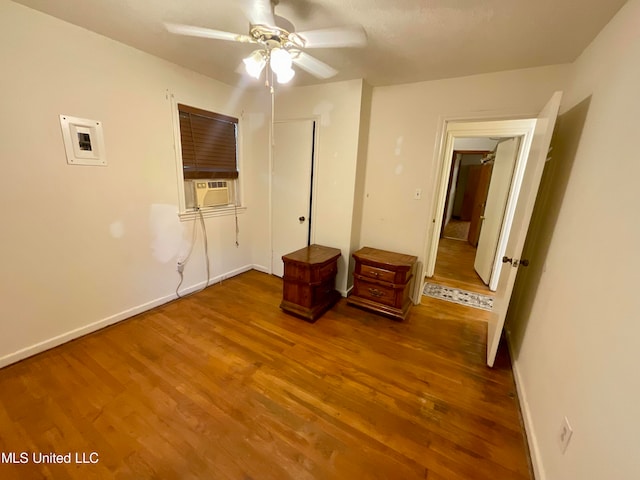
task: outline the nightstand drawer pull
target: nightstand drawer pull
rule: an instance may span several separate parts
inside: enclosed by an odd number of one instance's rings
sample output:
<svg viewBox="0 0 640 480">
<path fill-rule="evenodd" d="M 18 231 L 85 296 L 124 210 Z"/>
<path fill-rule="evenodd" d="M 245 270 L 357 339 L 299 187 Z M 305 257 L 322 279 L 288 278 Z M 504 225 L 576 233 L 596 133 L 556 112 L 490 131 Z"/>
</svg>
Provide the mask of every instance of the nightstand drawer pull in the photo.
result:
<svg viewBox="0 0 640 480">
<path fill-rule="evenodd" d="M 384 292 L 374 288 L 369 288 L 368 290 L 371 295 L 377 297 L 382 297 L 384 294 Z"/>
</svg>

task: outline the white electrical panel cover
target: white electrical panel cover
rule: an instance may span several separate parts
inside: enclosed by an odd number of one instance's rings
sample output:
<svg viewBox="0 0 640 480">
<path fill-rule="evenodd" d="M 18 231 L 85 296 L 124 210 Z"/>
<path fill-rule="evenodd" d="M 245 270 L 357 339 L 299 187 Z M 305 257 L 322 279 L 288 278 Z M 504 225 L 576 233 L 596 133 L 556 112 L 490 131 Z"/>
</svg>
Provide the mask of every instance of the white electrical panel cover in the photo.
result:
<svg viewBox="0 0 640 480">
<path fill-rule="evenodd" d="M 67 164 L 80 165 L 90 165 L 105 166 L 107 165 L 102 126 L 102 122 L 94 120 L 86 119 L 64 115 L 60 115 L 60 120 L 63 136 L 67 160 Z"/>
</svg>

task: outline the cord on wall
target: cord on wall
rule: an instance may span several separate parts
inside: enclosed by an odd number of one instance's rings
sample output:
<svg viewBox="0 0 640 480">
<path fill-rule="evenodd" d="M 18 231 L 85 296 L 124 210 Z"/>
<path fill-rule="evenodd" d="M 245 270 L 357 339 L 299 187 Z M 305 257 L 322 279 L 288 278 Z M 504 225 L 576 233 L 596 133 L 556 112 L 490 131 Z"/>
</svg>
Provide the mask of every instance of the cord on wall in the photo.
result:
<svg viewBox="0 0 640 480">
<path fill-rule="evenodd" d="M 206 275 L 207 273 L 205 284 L 205 286 L 199 291 L 203 290 L 209 286 L 210 272 L 210 266 L 208 250 L 208 239 L 204 219 L 201 208 L 197 208 L 199 215 L 203 236 L 205 256 L 206 268 Z"/>
<path fill-rule="evenodd" d="M 205 253 L 206 271 L 206 279 L 204 287 L 188 295 L 201 292 L 209 286 L 210 272 L 210 263 L 208 249 L 208 238 L 203 215 L 200 208 L 196 206 L 196 209 L 199 214 L 200 223 L 203 236 L 204 249 Z M 176 288 L 176 297 L 181 298 L 188 296 L 179 294 L 179 290 L 184 280 L 184 268 L 192 254 L 197 236 L 196 221 L 194 218 L 192 233 L 192 239 L 190 248 L 188 253 L 184 260 L 177 262 L 177 271 L 180 276 L 180 280 Z"/>
<path fill-rule="evenodd" d="M 234 203 L 235 224 L 235 243 L 236 247 L 239 247 L 239 227 L 237 209 L 237 202 Z"/>
</svg>

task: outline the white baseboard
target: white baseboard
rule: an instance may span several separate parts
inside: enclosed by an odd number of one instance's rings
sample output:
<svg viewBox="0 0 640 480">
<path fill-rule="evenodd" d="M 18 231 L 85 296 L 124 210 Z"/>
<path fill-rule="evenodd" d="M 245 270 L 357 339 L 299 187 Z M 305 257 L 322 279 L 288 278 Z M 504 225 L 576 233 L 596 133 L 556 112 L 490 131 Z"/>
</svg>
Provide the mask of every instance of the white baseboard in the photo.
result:
<svg viewBox="0 0 640 480">
<path fill-rule="evenodd" d="M 74 329 L 51 338 L 0 357 L 0 368 L 12 364 L 29 357 L 53 348 L 67 342 L 91 333 L 169 302 L 178 298 L 174 293 L 142 304 L 81 327 Z M 214 277 L 209 280 L 209 286 L 232 277 L 253 269 L 262 271 L 263 267 L 251 265 L 247 265 L 242 267 Z M 202 289 L 205 285 L 204 281 L 184 289 L 180 291 L 180 295 L 184 296 Z"/>
<path fill-rule="evenodd" d="M 513 353 L 514 349 L 511 342 L 511 338 L 507 330 L 506 335 L 507 343 L 511 359 L 513 373 L 517 391 L 525 429 L 527 441 L 531 458 L 532 467 L 535 480 L 546 480 L 546 474 L 543 465 L 532 419 L 526 392 L 517 362 Z"/>
<path fill-rule="evenodd" d="M 269 268 L 264 266 L 254 264 L 252 267 L 255 270 L 264 273 L 271 274 L 271 272 Z"/>
<path fill-rule="evenodd" d="M 339 289 L 341 290 L 338 290 L 341 295 L 345 298 L 349 296 L 350 292 L 353 290 L 353 286 L 351 286 L 345 290 Z"/>
<path fill-rule="evenodd" d="M 67 342 L 101 329 L 166 303 L 176 298 L 175 294 L 162 297 L 103 319 L 64 333 L 9 354 L 0 358 L 0 368 L 1 368 L 24 359 L 55 347 Z"/>
</svg>

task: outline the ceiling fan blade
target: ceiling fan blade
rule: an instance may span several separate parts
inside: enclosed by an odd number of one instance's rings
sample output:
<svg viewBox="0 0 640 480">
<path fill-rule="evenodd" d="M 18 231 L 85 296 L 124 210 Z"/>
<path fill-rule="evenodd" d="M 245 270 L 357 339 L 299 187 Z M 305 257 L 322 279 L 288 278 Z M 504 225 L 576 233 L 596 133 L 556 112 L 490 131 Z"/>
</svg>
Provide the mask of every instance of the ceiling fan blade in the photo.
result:
<svg viewBox="0 0 640 480">
<path fill-rule="evenodd" d="M 275 21 L 271 1 L 272 0 L 252 0 L 252 5 L 248 12 L 248 17 L 252 25 L 258 25 L 275 26 Z"/>
<path fill-rule="evenodd" d="M 330 78 L 336 75 L 338 71 L 321 61 L 303 52 L 300 52 L 292 57 L 293 63 L 302 69 L 318 78 L 325 79 Z"/>
<path fill-rule="evenodd" d="M 239 34 L 206 28 L 187 25 L 169 23 L 165 23 L 165 26 L 169 32 L 176 34 L 221 40 L 234 41 L 246 43 L 256 43 L 254 39 L 248 35 Z"/>
<path fill-rule="evenodd" d="M 361 26 L 348 26 L 344 27 L 338 27 L 300 32 L 295 34 L 304 40 L 305 48 L 324 48 L 347 47 L 362 47 L 366 45 L 367 41 L 366 33 Z"/>
</svg>

